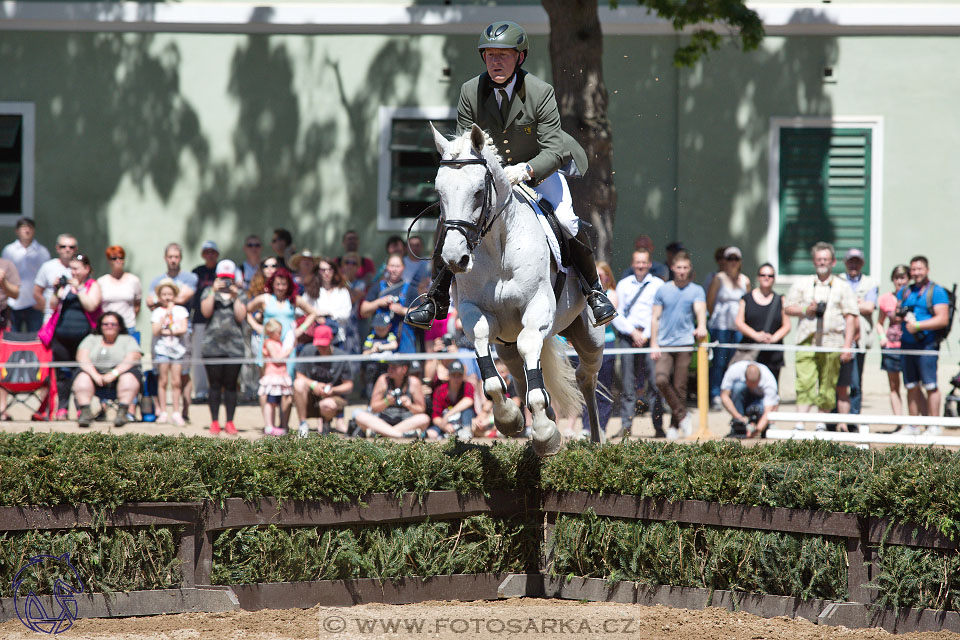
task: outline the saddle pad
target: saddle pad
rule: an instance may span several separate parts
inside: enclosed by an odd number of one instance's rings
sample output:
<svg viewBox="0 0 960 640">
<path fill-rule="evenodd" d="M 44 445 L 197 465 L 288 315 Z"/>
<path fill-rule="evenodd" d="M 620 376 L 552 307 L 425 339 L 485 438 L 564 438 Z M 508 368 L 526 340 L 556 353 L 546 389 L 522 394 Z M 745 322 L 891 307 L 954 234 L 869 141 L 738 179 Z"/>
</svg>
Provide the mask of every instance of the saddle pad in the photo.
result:
<svg viewBox="0 0 960 640">
<path fill-rule="evenodd" d="M 559 272 L 568 273 L 568 268 L 562 264 L 562 256 L 559 242 L 549 223 L 546 216 L 539 205 L 538 198 L 531 197 L 540 195 L 531 189 L 524 189 L 517 186 L 514 189 L 514 193 L 530 206 L 532 207 L 543 230 L 545 235 L 551 252 L 553 256 Z"/>
</svg>

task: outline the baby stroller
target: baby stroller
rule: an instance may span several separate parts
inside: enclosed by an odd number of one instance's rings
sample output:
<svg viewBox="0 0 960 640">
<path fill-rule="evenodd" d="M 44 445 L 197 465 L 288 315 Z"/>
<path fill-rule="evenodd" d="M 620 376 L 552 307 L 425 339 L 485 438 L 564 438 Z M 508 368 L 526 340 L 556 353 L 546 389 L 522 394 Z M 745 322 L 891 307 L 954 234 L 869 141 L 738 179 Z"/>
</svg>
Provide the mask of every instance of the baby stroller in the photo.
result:
<svg viewBox="0 0 960 640">
<path fill-rule="evenodd" d="M 25 404 L 34 414 L 35 418 L 52 419 L 56 404 L 56 383 L 50 367 L 52 355 L 49 349 L 32 333 L 5 332 L 0 337 L 0 388 L 9 393 L 11 402 Z M 8 363 L 28 366 L 7 367 Z M 30 403 L 36 404 L 35 409 Z M 6 406 L 3 413 L 10 407 Z M 42 393 L 46 389 L 46 394 Z"/>
</svg>

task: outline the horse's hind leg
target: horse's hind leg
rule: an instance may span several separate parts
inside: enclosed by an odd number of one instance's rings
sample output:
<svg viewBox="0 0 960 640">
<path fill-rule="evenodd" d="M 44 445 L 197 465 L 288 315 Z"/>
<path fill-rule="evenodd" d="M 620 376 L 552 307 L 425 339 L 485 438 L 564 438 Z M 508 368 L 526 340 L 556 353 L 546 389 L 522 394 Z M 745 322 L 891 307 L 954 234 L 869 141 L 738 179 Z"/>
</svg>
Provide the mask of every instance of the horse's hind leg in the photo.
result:
<svg viewBox="0 0 960 640">
<path fill-rule="evenodd" d="M 604 329 L 600 327 L 593 327 L 583 313 L 561 334 L 568 339 L 578 354 L 579 363 L 576 372 L 577 383 L 583 395 L 591 433 L 591 441 L 602 444 L 605 440 L 605 435 L 600 427 L 596 395 L 598 373 L 602 364 L 604 344 Z"/>
</svg>

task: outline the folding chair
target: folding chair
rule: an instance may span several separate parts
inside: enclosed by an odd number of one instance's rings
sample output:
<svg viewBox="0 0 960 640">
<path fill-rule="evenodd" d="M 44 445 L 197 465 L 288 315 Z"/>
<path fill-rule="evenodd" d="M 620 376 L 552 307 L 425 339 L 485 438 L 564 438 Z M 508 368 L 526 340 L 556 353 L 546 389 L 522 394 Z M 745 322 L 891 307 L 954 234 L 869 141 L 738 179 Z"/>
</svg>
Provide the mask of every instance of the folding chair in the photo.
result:
<svg viewBox="0 0 960 640">
<path fill-rule="evenodd" d="M 57 398 L 55 377 L 50 366 L 52 359 L 52 352 L 32 333 L 3 332 L 0 336 L 0 387 L 9 394 L 9 401 L 13 404 L 23 404 L 33 413 L 48 420 L 53 420 Z M 7 367 L 8 363 L 27 366 Z M 34 400 L 37 405 L 35 409 L 30 405 Z M 48 390 L 45 396 L 41 393 L 44 389 Z M 6 411 L 11 407 L 8 403 Z"/>
</svg>

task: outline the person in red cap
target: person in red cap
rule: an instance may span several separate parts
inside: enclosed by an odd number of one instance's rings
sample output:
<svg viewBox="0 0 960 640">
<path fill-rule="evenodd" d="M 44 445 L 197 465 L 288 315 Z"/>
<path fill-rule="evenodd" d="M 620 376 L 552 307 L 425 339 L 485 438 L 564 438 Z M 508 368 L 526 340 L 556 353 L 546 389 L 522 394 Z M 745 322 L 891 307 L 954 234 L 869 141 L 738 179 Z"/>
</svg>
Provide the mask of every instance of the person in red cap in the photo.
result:
<svg viewBox="0 0 960 640">
<path fill-rule="evenodd" d="M 294 382 L 294 401 L 300 420 L 298 435 L 303 438 L 309 435 L 308 418 L 319 417 L 321 422 L 320 431 L 322 436 L 334 429 L 343 433 L 347 431 L 343 418 L 343 410 L 347 403 L 346 396 L 353 391 L 353 373 L 349 362 L 344 360 L 326 361 L 310 361 L 313 357 L 345 355 L 343 351 L 332 346 L 334 333 L 327 324 L 316 325 L 312 344 L 305 347 L 297 358 L 296 375 Z"/>
<path fill-rule="evenodd" d="M 216 267 L 216 277 L 211 286 L 204 290 L 199 306 L 201 314 L 208 321 L 201 345 L 201 355 L 204 360 L 211 358 L 244 358 L 244 343 L 243 326 L 246 316 L 246 305 L 238 282 L 239 270 L 232 260 L 221 260 Z M 211 414 L 210 435 L 220 434 L 219 413 L 221 400 L 224 404 L 226 421 L 224 429 L 230 436 L 238 433 L 233 421 L 237 403 L 237 384 L 242 364 L 236 363 L 205 363 L 204 366 L 209 383 L 208 402 Z"/>
</svg>

